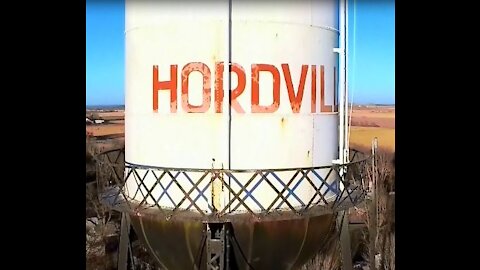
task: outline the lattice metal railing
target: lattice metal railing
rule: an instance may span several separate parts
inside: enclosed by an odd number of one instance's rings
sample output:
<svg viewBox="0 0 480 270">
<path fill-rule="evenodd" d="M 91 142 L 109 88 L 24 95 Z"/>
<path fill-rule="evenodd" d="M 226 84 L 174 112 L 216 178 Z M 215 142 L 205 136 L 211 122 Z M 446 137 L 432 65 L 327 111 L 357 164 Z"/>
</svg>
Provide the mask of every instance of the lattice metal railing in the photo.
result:
<svg viewBox="0 0 480 270">
<path fill-rule="evenodd" d="M 118 149 L 97 155 L 98 186 L 102 193 L 102 200 L 112 207 L 125 211 L 139 212 L 156 209 L 171 219 L 176 213 L 189 214 L 206 220 L 231 218 L 232 214 L 245 213 L 260 217 L 272 216 L 276 214 L 315 215 L 325 212 L 334 212 L 348 208 L 361 202 L 365 195 L 363 188 L 366 167 L 370 159 L 357 151 L 351 150 L 351 163 L 344 165 L 338 165 L 298 168 L 251 170 L 204 169 L 170 168 L 140 165 L 124 162 L 124 149 Z M 221 204 L 215 202 L 213 188 L 221 187 L 224 200 Z M 347 167 L 347 173 L 342 183 L 339 173 L 342 166 Z M 309 196 L 297 194 L 300 186 L 302 191 L 309 190 Z M 254 193 L 259 189 L 263 189 L 261 195 Z"/>
</svg>

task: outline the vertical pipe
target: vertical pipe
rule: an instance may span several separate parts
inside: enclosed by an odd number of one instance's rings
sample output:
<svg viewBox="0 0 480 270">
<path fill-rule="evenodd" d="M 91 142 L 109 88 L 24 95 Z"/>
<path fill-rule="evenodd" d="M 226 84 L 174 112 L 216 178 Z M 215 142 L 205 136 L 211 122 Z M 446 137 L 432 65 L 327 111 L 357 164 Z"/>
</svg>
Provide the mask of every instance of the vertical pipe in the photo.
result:
<svg viewBox="0 0 480 270">
<path fill-rule="evenodd" d="M 227 143 L 226 147 L 227 155 L 226 168 L 231 169 L 231 123 L 232 119 L 231 114 L 231 69 L 232 57 L 231 53 L 232 49 L 232 23 L 231 19 L 232 15 L 232 0 L 226 0 L 224 14 L 226 14 L 225 18 L 224 37 L 224 52 L 223 61 L 224 65 L 223 78 L 223 102 L 222 113 L 223 118 L 222 123 L 224 123 L 228 134 L 226 135 Z M 231 195 L 228 191 L 225 193 L 222 192 L 222 209 L 231 199 Z M 231 181 L 230 175 L 227 179 L 224 180 L 228 181 L 228 185 L 230 185 Z M 224 167 L 222 163 L 222 170 Z"/>
<path fill-rule="evenodd" d="M 232 56 L 232 0 L 228 0 L 228 70 L 228 76 L 227 80 L 228 88 L 228 115 L 228 169 L 231 170 L 231 123 L 232 119 L 231 112 L 231 78 Z M 231 202 L 231 194 L 232 193 L 228 192 L 228 201 Z M 231 179 L 229 175 L 228 180 L 228 185 L 231 186 Z M 231 207 L 228 208 L 229 212 Z"/>
<path fill-rule="evenodd" d="M 345 22 L 344 27 L 344 40 L 345 52 L 344 56 L 345 66 L 344 73 L 345 73 L 344 77 L 345 81 L 345 94 L 344 125 L 344 158 L 343 162 L 348 164 L 349 160 L 349 137 L 348 139 L 349 134 L 348 129 L 349 131 L 349 105 L 348 107 L 349 99 L 348 94 L 349 90 L 348 85 L 348 67 L 349 69 L 348 62 L 348 0 L 345 0 L 344 18 Z"/>
<path fill-rule="evenodd" d="M 339 85 L 338 83 L 339 89 L 339 119 L 339 159 L 342 164 L 344 161 L 344 153 L 345 144 L 344 146 L 345 138 L 344 140 L 345 132 L 345 76 L 345 14 L 345 0 L 339 0 L 339 33 L 340 31 L 339 40 Z M 341 170 L 342 175 L 344 170 Z"/>
<path fill-rule="evenodd" d="M 340 57 L 339 66 L 340 80 L 339 84 L 340 88 L 340 154 L 339 159 L 342 164 L 348 163 L 349 159 L 348 144 L 348 88 L 347 77 L 348 57 L 347 59 L 348 44 L 347 40 L 348 36 L 348 0 L 340 0 L 340 30 Z M 343 217 L 341 225 L 341 237 L 342 269 L 345 270 L 353 270 L 351 253 L 349 229 L 349 210 L 340 212 Z M 346 167 L 342 167 L 342 180 L 345 180 Z M 343 189 L 344 187 L 343 183 L 339 186 Z"/>
</svg>

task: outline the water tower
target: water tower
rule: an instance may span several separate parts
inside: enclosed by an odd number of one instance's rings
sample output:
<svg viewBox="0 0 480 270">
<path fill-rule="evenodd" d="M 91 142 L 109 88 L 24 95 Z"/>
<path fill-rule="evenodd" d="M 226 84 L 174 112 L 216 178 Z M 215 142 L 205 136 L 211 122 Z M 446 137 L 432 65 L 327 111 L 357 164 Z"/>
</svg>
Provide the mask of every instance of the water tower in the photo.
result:
<svg viewBox="0 0 480 270">
<path fill-rule="evenodd" d="M 136 233 L 151 253 L 165 269 L 295 269 L 312 257 L 332 231 L 337 213 L 361 201 L 363 192 L 345 172 L 351 172 L 345 143 L 344 61 L 342 33 L 343 13 L 338 1 L 286 1 L 272 2 L 235 0 L 201 1 L 140 1 L 126 0 L 125 23 L 126 55 L 125 169 L 122 183 L 104 189 L 103 202 L 127 214 Z"/>
</svg>

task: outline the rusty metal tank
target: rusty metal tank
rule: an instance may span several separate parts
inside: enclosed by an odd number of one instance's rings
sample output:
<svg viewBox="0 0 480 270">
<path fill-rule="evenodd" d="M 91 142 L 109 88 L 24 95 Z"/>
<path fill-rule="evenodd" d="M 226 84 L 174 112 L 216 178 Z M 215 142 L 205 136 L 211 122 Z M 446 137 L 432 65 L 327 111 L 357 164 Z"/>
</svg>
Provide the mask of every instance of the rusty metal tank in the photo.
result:
<svg viewBox="0 0 480 270">
<path fill-rule="evenodd" d="M 239 219 L 231 223 L 232 228 L 231 232 L 235 236 L 231 242 L 230 269 L 297 269 L 315 255 L 322 247 L 333 231 L 334 221 L 334 215 L 321 215 L 315 217 L 266 221 L 253 221 L 247 218 L 243 220 Z M 152 216 L 132 217 L 132 224 L 142 241 L 164 268 L 169 269 L 207 269 L 207 256 L 205 244 L 205 234 L 206 228 L 205 224 L 199 221 L 183 220 L 166 221 L 154 215 Z"/>
</svg>

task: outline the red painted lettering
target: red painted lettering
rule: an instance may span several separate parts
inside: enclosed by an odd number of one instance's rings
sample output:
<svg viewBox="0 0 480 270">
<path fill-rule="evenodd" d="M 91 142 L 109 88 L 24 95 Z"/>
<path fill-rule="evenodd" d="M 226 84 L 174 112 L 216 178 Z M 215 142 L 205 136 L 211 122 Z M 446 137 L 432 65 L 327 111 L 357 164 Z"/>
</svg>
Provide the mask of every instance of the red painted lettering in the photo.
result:
<svg viewBox="0 0 480 270">
<path fill-rule="evenodd" d="M 245 89 L 246 83 L 246 74 L 244 69 L 240 64 L 233 63 L 231 71 L 237 75 L 238 81 L 237 87 L 232 91 L 231 96 L 231 104 L 232 108 L 236 110 L 239 113 L 244 113 L 244 110 L 236 99 L 242 94 Z M 216 63 L 215 84 L 215 111 L 218 113 L 222 113 L 223 100 L 224 96 L 223 82 L 223 78 L 224 66 L 223 62 L 218 62 L 220 63 Z"/>
<path fill-rule="evenodd" d="M 288 64 L 281 64 L 284 75 L 287 88 L 290 102 L 293 113 L 299 113 L 300 110 L 303 97 L 305 82 L 306 77 L 308 69 L 308 65 L 302 65 L 300 80 L 298 88 L 297 95 L 295 95 L 294 90 L 294 89 Z"/>
<path fill-rule="evenodd" d="M 193 62 L 185 65 L 182 71 L 182 108 L 185 112 L 194 113 L 203 113 L 209 110 L 211 100 L 211 85 L 210 87 L 211 79 L 211 74 L 210 70 L 206 64 L 198 62 Z M 193 105 L 189 103 L 188 94 L 189 96 L 189 77 L 190 73 L 195 71 L 200 72 L 203 77 L 203 97 L 201 105 Z"/>
<path fill-rule="evenodd" d="M 239 113 L 244 113 L 244 111 L 240 104 L 236 99 L 242 94 L 245 89 L 246 83 L 246 74 L 244 69 L 241 65 L 234 63 L 232 67 L 232 71 L 236 73 L 238 80 L 238 84 L 236 88 L 232 91 L 231 96 L 231 104 L 232 108 L 236 110 Z"/>
<path fill-rule="evenodd" d="M 325 80 L 324 71 L 324 67 L 322 64 L 320 67 L 320 84 L 321 89 L 320 96 L 321 101 L 320 108 L 320 112 L 332 112 L 332 106 L 330 105 L 325 105 Z"/>
<path fill-rule="evenodd" d="M 205 113 L 209 111 L 212 100 L 212 93 L 214 96 L 214 109 L 215 113 L 223 113 L 223 108 L 225 91 L 223 86 L 224 66 L 224 62 L 215 62 L 215 71 L 214 94 L 211 90 L 211 73 L 209 68 L 206 64 L 199 62 L 192 62 L 186 64 L 183 68 L 181 74 L 181 83 L 182 111 L 189 113 Z M 273 113 L 279 110 L 280 104 L 280 88 L 281 84 L 279 71 L 274 65 L 264 64 L 252 64 L 251 69 L 251 113 Z M 325 90 L 325 66 L 320 65 L 319 73 L 317 71 L 317 65 L 311 65 L 311 113 L 323 113 L 338 112 L 338 96 L 337 68 L 333 66 L 333 101 L 332 105 L 327 105 Z M 158 102 L 159 91 L 164 90 L 170 91 L 170 113 L 177 113 L 177 73 L 178 65 L 170 65 L 170 80 L 163 81 L 159 81 L 159 69 L 157 65 L 153 65 L 153 110 L 158 113 Z M 289 65 L 285 63 L 281 65 L 285 80 L 286 89 L 287 90 L 291 108 L 293 113 L 300 113 L 303 100 L 309 65 L 302 65 L 297 89 L 294 87 L 290 70 Z M 231 64 L 230 72 L 236 73 L 237 79 L 237 86 L 229 92 L 230 98 L 230 106 L 238 113 L 245 113 L 245 110 L 237 99 L 242 95 L 245 90 L 246 84 L 246 73 L 243 67 L 236 63 Z M 270 73 L 273 79 L 272 92 L 273 100 L 270 105 L 260 105 L 260 76 L 261 72 Z M 200 105 L 193 105 L 190 101 L 189 80 L 191 72 L 199 72 L 203 79 Z M 317 73 L 319 75 L 318 80 L 320 84 L 320 96 L 317 92 Z M 262 96 L 269 92 L 269 86 L 264 84 L 265 89 Z M 319 95 L 320 102 L 316 101 Z"/>
<path fill-rule="evenodd" d="M 154 65 L 153 68 L 153 109 L 156 113 L 158 110 L 158 90 L 170 90 L 170 113 L 177 113 L 177 65 L 170 65 L 170 81 L 158 81 L 158 66 Z"/>
<path fill-rule="evenodd" d="M 316 65 L 312 65 L 311 70 L 311 79 L 312 77 L 311 84 L 311 113 L 316 113 L 317 100 L 316 99 Z"/>
<path fill-rule="evenodd" d="M 251 69 L 251 85 L 252 89 L 251 100 L 251 107 L 252 113 L 272 113 L 278 110 L 280 103 L 280 77 L 278 69 L 275 66 L 266 64 L 252 64 Z M 260 75 L 260 71 L 269 72 L 273 75 L 273 103 L 267 106 L 259 105 L 259 83 Z"/>
</svg>

